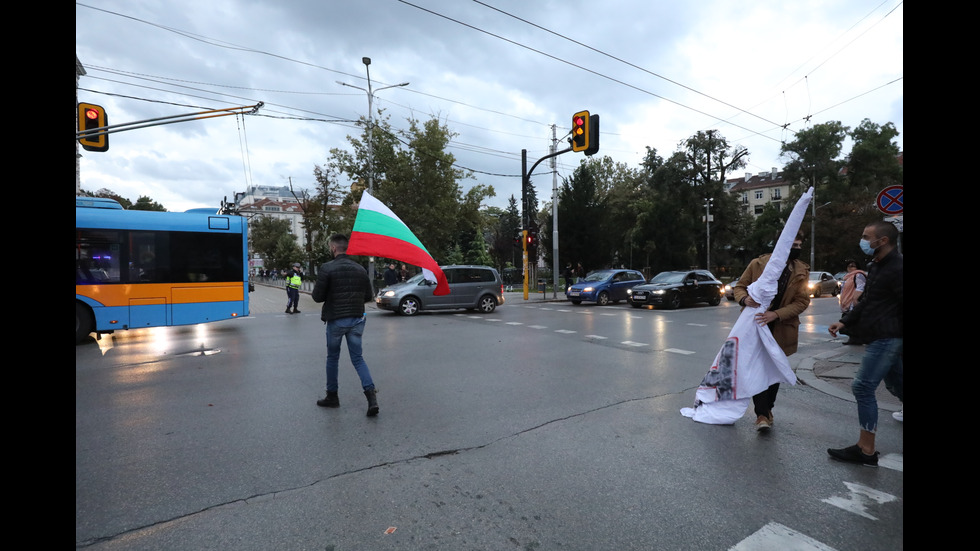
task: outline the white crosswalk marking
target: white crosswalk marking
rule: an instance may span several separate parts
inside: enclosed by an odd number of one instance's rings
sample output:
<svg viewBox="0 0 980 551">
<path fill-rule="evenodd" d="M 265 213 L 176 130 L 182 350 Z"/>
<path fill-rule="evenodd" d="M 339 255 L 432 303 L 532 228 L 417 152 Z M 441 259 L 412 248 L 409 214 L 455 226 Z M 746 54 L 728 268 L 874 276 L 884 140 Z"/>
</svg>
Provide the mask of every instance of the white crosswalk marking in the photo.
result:
<svg viewBox="0 0 980 551">
<path fill-rule="evenodd" d="M 879 520 L 868 512 L 868 505 L 878 505 L 898 500 L 895 496 L 885 493 L 857 483 L 848 482 L 844 482 L 850 493 L 845 496 L 835 496 L 821 500 L 822 501 L 871 520 Z"/>
<path fill-rule="evenodd" d="M 748 537 L 729 549 L 729 551 L 784 551 L 788 550 L 799 551 L 836 551 L 835 549 L 778 523 L 770 522 Z"/>
</svg>

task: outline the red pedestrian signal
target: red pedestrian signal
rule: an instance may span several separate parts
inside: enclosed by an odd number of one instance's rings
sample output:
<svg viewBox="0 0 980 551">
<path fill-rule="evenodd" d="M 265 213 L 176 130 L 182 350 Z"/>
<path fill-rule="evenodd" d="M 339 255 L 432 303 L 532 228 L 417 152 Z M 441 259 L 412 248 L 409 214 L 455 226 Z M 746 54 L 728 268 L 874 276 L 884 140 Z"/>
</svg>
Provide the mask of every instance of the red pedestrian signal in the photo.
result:
<svg viewBox="0 0 980 551">
<path fill-rule="evenodd" d="M 577 152 L 589 150 L 590 145 L 590 139 L 591 135 L 590 128 L 591 119 L 589 111 L 581 111 L 573 115 L 572 122 L 571 139 L 572 151 Z"/>
<path fill-rule="evenodd" d="M 107 130 L 108 125 L 106 112 L 104 108 L 97 105 L 85 103 L 78 103 L 77 139 L 85 150 L 103 152 L 108 150 L 109 144 L 107 133 L 98 134 Z"/>
</svg>

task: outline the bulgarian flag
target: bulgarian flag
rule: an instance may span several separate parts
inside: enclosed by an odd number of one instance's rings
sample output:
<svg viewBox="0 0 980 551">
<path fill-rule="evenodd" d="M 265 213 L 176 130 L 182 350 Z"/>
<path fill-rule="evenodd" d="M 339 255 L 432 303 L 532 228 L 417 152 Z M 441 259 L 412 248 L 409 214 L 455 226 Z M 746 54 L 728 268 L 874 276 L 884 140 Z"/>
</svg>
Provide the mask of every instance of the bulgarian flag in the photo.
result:
<svg viewBox="0 0 980 551">
<path fill-rule="evenodd" d="M 390 209 L 364 190 L 359 205 L 347 251 L 349 255 L 376 256 L 394 259 L 416 266 L 420 266 L 426 279 L 437 283 L 433 294 L 438 296 L 450 294 L 447 278 L 437 263 L 418 239 L 409 229 Z"/>
</svg>

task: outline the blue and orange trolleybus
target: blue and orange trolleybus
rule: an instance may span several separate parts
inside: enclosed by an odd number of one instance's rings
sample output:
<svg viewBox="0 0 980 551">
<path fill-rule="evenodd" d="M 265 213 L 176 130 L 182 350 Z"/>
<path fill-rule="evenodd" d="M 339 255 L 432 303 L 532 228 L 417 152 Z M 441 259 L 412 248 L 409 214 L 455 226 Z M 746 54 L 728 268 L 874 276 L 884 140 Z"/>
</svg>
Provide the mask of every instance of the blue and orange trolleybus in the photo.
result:
<svg viewBox="0 0 980 551">
<path fill-rule="evenodd" d="M 195 324 L 247 316 L 249 312 L 248 231 L 246 219 L 240 216 L 195 211 L 183 212 L 164 212 L 124 210 L 118 202 L 102 198 L 76 197 L 76 344 L 93 332 L 99 335 L 117 330 Z"/>
</svg>

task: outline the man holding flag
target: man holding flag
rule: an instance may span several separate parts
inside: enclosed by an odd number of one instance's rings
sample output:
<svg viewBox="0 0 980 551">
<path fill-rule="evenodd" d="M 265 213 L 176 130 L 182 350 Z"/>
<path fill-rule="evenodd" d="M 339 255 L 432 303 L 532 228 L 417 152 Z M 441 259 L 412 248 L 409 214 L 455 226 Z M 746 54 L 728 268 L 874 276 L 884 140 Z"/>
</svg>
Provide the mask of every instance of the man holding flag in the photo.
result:
<svg viewBox="0 0 980 551">
<path fill-rule="evenodd" d="M 373 299 L 371 284 L 366 271 L 361 265 L 350 259 L 348 255 L 378 256 L 401 261 L 420 266 L 427 279 L 437 283 L 433 295 L 445 295 L 450 293 L 447 279 L 437 263 L 414 234 L 388 207 L 364 191 L 360 200 L 350 240 L 344 235 L 336 234 L 329 239 L 329 247 L 335 259 L 321 266 L 312 295 L 315 302 L 324 303 L 321 318 L 327 325 L 326 333 L 328 352 L 326 368 L 327 379 L 326 398 L 317 401 L 317 405 L 324 407 L 339 407 L 338 388 L 338 369 L 341 341 L 346 336 L 351 360 L 359 377 L 369 405 L 367 416 L 375 416 L 379 411 L 374 384 L 367 366 L 362 357 L 362 337 L 366 319 L 364 304 Z"/>
<path fill-rule="evenodd" d="M 348 238 L 341 234 L 335 234 L 329 238 L 329 247 L 334 259 L 320 266 L 312 296 L 315 302 L 322 303 L 321 319 L 326 325 L 326 337 L 328 353 L 326 364 L 326 397 L 316 402 L 318 406 L 332 408 L 339 407 L 338 388 L 339 359 L 342 340 L 346 337 L 350 358 L 358 375 L 368 403 L 367 416 L 376 416 L 379 411 L 374 383 L 367 365 L 362 356 L 362 338 L 366 322 L 365 303 L 374 299 L 366 269 L 347 256 Z"/>
</svg>

